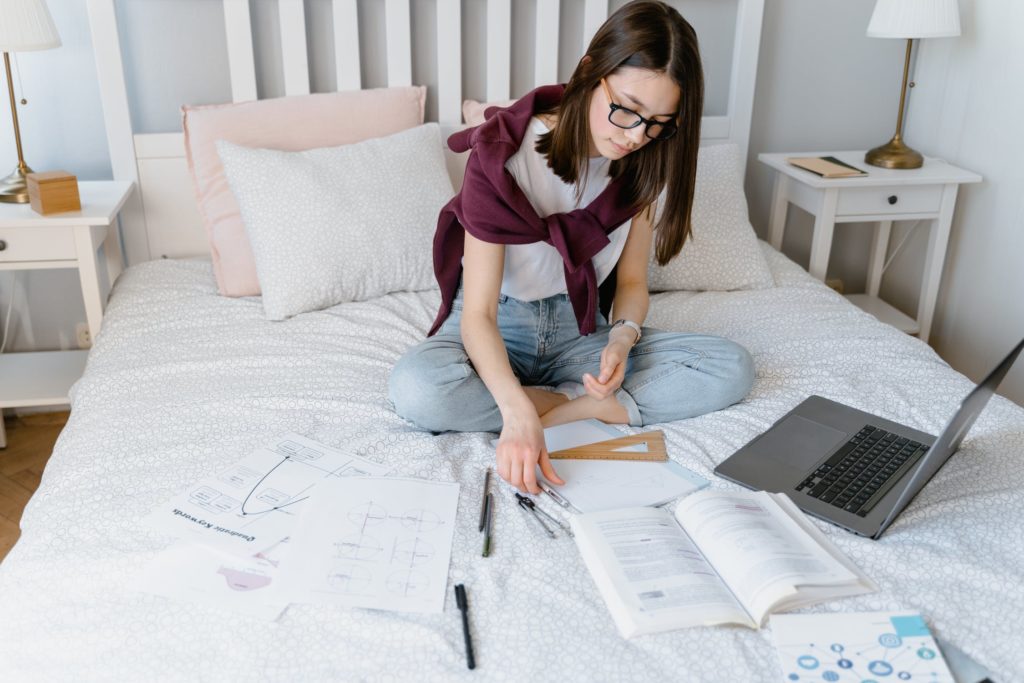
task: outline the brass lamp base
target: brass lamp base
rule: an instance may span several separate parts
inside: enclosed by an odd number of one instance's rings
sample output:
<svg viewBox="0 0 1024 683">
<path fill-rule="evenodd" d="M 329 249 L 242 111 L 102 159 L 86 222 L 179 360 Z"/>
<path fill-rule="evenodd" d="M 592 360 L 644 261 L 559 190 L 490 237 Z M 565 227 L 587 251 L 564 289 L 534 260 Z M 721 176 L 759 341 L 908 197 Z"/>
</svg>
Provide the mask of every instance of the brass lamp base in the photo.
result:
<svg viewBox="0 0 1024 683">
<path fill-rule="evenodd" d="M 923 156 L 903 143 L 898 134 L 886 144 L 870 150 L 865 154 L 865 162 L 875 166 L 893 169 L 913 169 L 920 168 L 923 164 Z"/>
<path fill-rule="evenodd" d="M 20 164 L 11 174 L 4 178 L 0 179 L 0 202 L 7 203 L 27 203 L 30 201 L 28 192 L 26 175 L 33 172 L 29 167 Z"/>
</svg>

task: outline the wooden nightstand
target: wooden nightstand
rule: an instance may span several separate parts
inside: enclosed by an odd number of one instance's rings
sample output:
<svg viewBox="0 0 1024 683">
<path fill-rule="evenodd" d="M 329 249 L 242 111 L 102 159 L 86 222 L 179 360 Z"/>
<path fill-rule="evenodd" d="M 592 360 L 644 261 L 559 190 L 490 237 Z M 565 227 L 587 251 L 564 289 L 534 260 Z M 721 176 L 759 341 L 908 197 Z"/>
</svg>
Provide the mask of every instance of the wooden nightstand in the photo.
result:
<svg viewBox="0 0 1024 683">
<path fill-rule="evenodd" d="M 878 168 L 864 163 L 865 151 L 842 152 L 805 152 L 786 154 L 760 154 L 758 159 L 776 171 L 769 230 L 769 241 L 774 248 L 781 249 L 788 208 L 791 202 L 815 216 L 808 271 L 820 281 L 825 278 L 836 222 L 877 222 L 870 255 L 866 294 L 847 295 L 851 302 L 885 322 L 928 341 L 959 184 L 981 182 L 981 176 L 936 159 L 926 158 L 921 169 L 906 170 Z M 893 220 L 920 220 L 932 221 L 916 321 L 878 298 L 878 294 Z M 833 156 L 864 171 L 869 175 L 850 178 L 827 179 L 789 164 L 787 157 Z"/>
<path fill-rule="evenodd" d="M 122 256 L 115 221 L 118 213 L 133 189 L 133 183 L 120 181 L 86 181 L 79 184 L 82 209 L 78 211 L 42 216 L 34 212 L 28 204 L 0 204 L 0 271 L 36 269 L 70 268 L 78 270 L 91 340 L 97 339 L 109 288 L 122 270 Z M 84 350 L 8 353 L 0 355 L 0 408 L 16 407 L 67 405 L 70 387 L 82 376 L 88 351 Z M 100 268 L 107 270 L 107 289 L 101 285 Z M 0 420 L 0 448 L 6 444 L 2 420 Z"/>
</svg>

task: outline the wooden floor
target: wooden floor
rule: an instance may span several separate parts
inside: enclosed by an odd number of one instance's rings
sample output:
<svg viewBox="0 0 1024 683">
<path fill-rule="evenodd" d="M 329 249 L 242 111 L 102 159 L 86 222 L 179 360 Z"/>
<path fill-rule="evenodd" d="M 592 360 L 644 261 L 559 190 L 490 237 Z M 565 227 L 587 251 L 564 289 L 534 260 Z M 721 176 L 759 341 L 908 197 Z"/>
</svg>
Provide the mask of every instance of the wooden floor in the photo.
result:
<svg viewBox="0 0 1024 683">
<path fill-rule="evenodd" d="M 1 563 L 20 536 L 19 523 L 24 507 L 39 485 L 43 470 L 48 460 L 54 445 L 69 416 L 68 412 L 28 414 L 6 420 L 7 447 L 0 450 L 0 561 Z"/>
</svg>

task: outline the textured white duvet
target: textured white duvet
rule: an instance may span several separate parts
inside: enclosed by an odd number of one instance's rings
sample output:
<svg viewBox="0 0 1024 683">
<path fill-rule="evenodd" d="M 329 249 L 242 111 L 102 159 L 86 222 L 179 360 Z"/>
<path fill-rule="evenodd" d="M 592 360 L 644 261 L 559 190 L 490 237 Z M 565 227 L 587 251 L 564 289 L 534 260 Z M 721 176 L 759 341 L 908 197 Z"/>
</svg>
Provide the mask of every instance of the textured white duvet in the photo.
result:
<svg viewBox="0 0 1024 683">
<path fill-rule="evenodd" d="M 421 339 L 436 312 L 437 292 L 395 294 L 274 323 L 263 319 L 259 298 L 233 300 L 217 296 L 209 263 L 158 260 L 131 268 L 118 282 L 84 377 L 74 388 L 72 415 L 23 518 L 21 539 L 0 568 L 0 681 L 310 680 L 709 681 L 776 681 L 780 675 L 768 633 L 738 628 L 699 628 L 623 641 L 570 541 L 541 539 L 502 487 L 498 493 L 492 558 L 481 559 L 477 521 L 482 469 L 494 459 L 487 434 L 419 433 L 389 410 L 385 388 L 389 369 L 404 350 Z M 172 539 L 154 533 L 141 521 L 153 506 L 289 429 L 395 466 L 396 474 L 463 482 L 449 579 L 468 586 L 479 669 L 466 671 L 460 622 L 450 591 L 444 615 L 416 615 L 293 605 L 276 624 L 125 590 L 130 579 Z M 671 456 L 724 489 L 733 486 L 713 476 L 713 467 L 812 392 L 937 433 L 971 385 L 924 344 L 868 317 L 765 245 L 778 288 L 759 291 L 661 294 L 653 298 L 649 326 L 722 335 L 744 344 L 754 354 L 758 380 L 745 402 L 717 413 L 664 426 Z M 815 522 L 882 590 L 877 594 L 818 605 L 813 611 L 919 609 L 940 638 L 954 643 L 1005 681 L 1024 681 L 1024 410 L 996 396 L 953 458 L 879 542 Z"/>
</svg>

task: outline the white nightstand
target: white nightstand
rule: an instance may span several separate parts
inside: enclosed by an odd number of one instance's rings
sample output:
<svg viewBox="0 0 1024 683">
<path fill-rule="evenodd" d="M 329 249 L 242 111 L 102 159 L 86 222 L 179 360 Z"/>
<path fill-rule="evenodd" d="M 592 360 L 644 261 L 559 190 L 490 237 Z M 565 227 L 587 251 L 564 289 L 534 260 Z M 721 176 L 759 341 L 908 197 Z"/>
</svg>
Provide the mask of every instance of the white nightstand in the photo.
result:
<svg viewBox="0 0 1024 683">
<path fill-rule="evenodd" d="M 99 268 L 106 268 L 108 286 L 112 284 L 122 270 L 122 256 L 115 222 L 117 215 L 133 188 L 133 183 L 118 181 L 89 181 L 78 184 L 82 210 L 43 216 L 35 213 L 28 204 L 0 204 L 0 271 L 35 269 L 71 268 L 78 270 L 90 336 L 93 340 L 97 338 L 109 289 L 102 291 Z M 68 404 L 68 390 L 83 374 L 88 350 L 7 353 L 0 355 L 0 408 L 61 405 Z M 0 419 L 0 448 L 6 445 L 3 424 Z"/>
<path fill-rule="evenodd" d="M 836 222 L 877 222 L 870 255 L 866 294 L 854 294 L 846 297 L 864 310 L 908 333 L 918 335 L 923 341 L 928 341 L 959 184 L 981 182 L 981 176 L 936 159 L 926 158 L 921 168 L 910 170 L 885 169 L 865 164 L 863 151 L 842 152 L 805 152 L 786 154 L 760 154 L 758 159 L 776 171 L 769 230 L 769 242 L 777 249 L 781 248 L 788 207 L 791 202 L 815 216 L 808 270 L 812 276 L 824 281 Z M 916 321 L 878 298 L 878 294 L 893 220 L 928 220 L 932 222 Z M 850 178 L 828 179 L 788 164 L 787 157 L 833 156 L 864 171 L 869 175 Z"/>
</svg>

